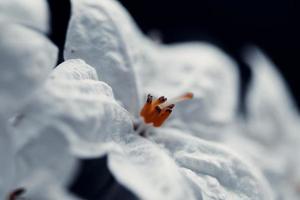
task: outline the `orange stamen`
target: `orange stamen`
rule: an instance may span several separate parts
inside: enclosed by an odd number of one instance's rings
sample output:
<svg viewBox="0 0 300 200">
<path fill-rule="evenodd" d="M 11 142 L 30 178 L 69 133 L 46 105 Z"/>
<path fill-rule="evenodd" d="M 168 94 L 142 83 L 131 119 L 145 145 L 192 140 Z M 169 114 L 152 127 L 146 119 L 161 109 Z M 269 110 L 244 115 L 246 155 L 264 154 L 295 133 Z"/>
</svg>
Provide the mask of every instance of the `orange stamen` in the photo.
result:
<svg viewBox="0 0 300 200">
<path fill-rule="evenodd" d="M 184 94 L 169 101 L 163 96 L 158 98 L 153 101 L 153 97 L 149 94 L 147 98 L 147 100 L 140 113 L 141 117 L 143 117 L 145 123 L 153 123 L 154 128 L 155 127 L 160 127 L 166 120 L 170 115 L 172 112 L 173 107 L 174 109 L 175 103 L 176 103 L 193 98 L 193 93 L 188 93 Z"/>
<path fill-rule="evenodd" d="M 172 108 L 173 109 L 175 105 L 173 104 L 171 104 L 171 105 L 163 109 L 159 116 L 157 118 L 153 119 L 153 126 L 156 127 L 160 127 L 169 116 L 172 112 Z"/>
<path fill-rule="evenodd" d="M 145 104 L 140 113 L 141 116 L 147 115 L 147 113 L 149 113 L 151 109 L 152 105 L 153 96 L 151 96 L 150 93 L 147 97 L 147 100 Z"/>
</svg>

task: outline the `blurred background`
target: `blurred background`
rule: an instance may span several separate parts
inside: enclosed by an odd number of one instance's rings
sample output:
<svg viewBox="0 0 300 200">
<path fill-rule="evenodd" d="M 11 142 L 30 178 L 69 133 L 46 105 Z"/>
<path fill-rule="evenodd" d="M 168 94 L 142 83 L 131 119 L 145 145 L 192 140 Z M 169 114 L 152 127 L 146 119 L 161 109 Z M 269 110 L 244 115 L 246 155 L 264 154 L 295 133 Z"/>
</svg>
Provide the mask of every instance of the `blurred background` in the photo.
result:
<svg viewBox="0 0 300 200">
<path fill-rule="evenodd" d="M 299 26 L 300 12 L 299 1 L 295 0 L 251 0 L 246 1 L 236 0 L 186 0 L 182 1 L 170 0 L 119 0 L 126 7 L 144 33 L 150 35 L 160 37 L 164 43 L 171 43 L 195 40 L 202 41 L 207 41 L 215 44 L 222 48 L 238 62 L 242 79 L 242 94 L 252 76 L 248 67 L 243 61 L 241 57 L 241 53 L 244 46 L 250 44 L 255 44 L 262 48 L 277 66 L 286 80 L 295 98 L 299 109 L 300 103 L 300 79 L 298 74 L 300 51 L 300 35 Z M 50 36 L 59 46 L 63 46 L 65 30 L 70 12 L 70 5 L 69 0 L 49 0 L 50 6 L 52 10 L 52 25 L 53 31 Z"/>
</svg>

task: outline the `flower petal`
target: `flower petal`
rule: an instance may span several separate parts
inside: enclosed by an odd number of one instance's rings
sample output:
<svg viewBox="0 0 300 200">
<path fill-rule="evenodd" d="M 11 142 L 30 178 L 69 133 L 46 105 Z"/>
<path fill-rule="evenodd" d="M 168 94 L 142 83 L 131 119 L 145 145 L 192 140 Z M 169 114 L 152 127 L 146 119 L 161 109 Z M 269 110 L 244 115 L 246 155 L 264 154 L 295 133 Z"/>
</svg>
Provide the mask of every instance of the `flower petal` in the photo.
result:
<svg viewBox="0 0 300 200">
<path fill-rule="evenodd" d="M 65 186 L 70 183 L 74 174 L 76 170 L 77 164 L 75 157 L 70 153 L 68 142 L 64 136 L 58 132 L 59 131 L 52 127 L 45 127 L 42 131 L 37 137 L 33 138 L 17 152 L 15 157 L 16 163 L 16 184 L 15 188 L 25 187 L 27 191 L 33 190 L 32 189 L 27 181 L 31 179 L 41 172 L 51 175 L 53 179 L 55 179 L 58 185 Z M 44 186 L 46 189 L 47 185 Z"/>
<path fill-rule="evenodd" d="M 0 23 L 1 27 L 0 38 L 0 64 L 1 68 L 0 79 L 0 115 L 4 116 L 7 118 L 11 116 L 27 99 L 31 94 L 32 91 L 42 83 L 55 65 L 57 57 L 57 48 L 47 39 L 42 35 L 32 30 L 20 25 Z"/>
<path fill-rule="evenodd" d="M 133 70 L 133 66 L 135 63 L 134 57 L 136 53 L 134 49 L 130 45 L 130 38 L 123 36 L 126 35 L 131 35 L 131 27 L 124 18 L 127 18 L 127 13 L 124 13 L 118 4 L 113 1 L 107 0 L 98 1 L 88 0 L 72 0 L 72 14 L 67 35 L 64 55 L 66 59 L 75 58 L 79 58 L 84 60 L 89 64 L 95 67 L 99 76 L 103 81 L 108 83 L 113 89 L 117 100 L 121 101 L 126 109 L 131 113 L 136 114 L 138 113 L 139 105 L 137 87 Z"/>
<path fill-rule="evenodd" d="M 27 180 L 23 181 L 25 182 L 23 183 L 27 185 L 29 189 L 27 190 L 26 191 L 24 195 L 24 199 L 37 200 L 42 200 L 40 199 L 47 200 L 79 200 L 79 198 L 75 197 L 67 192 L 67 190 L 62 187 L 52 175 L 44 171 L 37 171 L 34 175 Z"/>
<path fill-rule="evenodd" d="M 153 140 L 168 150 L 171 157 L 173 157 L 194 186 L 193 189 L 198 190 L 197 187 L 200 187 L 203 199 L 266 199 L 264 200 L 272 199 L 272 192 L 261 174 L 252 166 L 224 147 L 215 143 L 205 141 L 183 133 L 175 129 L 165 129 L 160 129 L 160 132 L 152 137 Z"/>
<path fill-rule="evenodd" d="M 45 33 L 48 33 L 49 29 L 49 10 L 48 5 L 46 0 L 25 0 L 27 1 L 19 0 L 1 0 L 0 5 L 0 19 L 4 21 L 7 21 L 7 23 L 16 23 L 33 28 Z"/>
<path fill-rule="evenodd" d="M 132 135 L 133 136 L 127 135 L 127 137 L 123 144 L 121 142 L 118 151 L 109 152 L 108 157 L 108 166 L 116 179 L 123 185 L 136 194 L 139 198 L 144 199 L 167 200 L 187 199 L 191 200 L 195 198 L 193 193 L 189 187 L 189 185 L 172 159 L 170 159 L 164 151 L 160 149 L 157 145 L 141 137 Z"/>
<path fill-rule="evenodd" d="M 298 130 L 295 130 L 297 124 L 299 124 L 299 114 L 297 108 L 283 79 L 269 59 L 257 48 L 253 48 L 249 49 L 245 57 L 251 67 L 253 74 L 253 79 L 250 86 L 249 92 L 246 99 L 247 110 L 250 126 L 255 127 L 255 130 L 251 134 L 262 142 L 271 144 L 272 146 L 277 143 L 282 142 L 280 138 L 287 137 L 295 137 L 290 134 L 298 135 Z M 264 134 L 260 133 L 264 132 Z"/>
<path fill-rule="evenodd" d="M 15 123 L 14 138 L 20 149 L 29 139 L 35 137 L 39 134 L 46 128 L 51 128 L 63 134 L 71 144 L 72 152 L 79 156 L 88 157 L 99 156 L 105 152 L 104 146 L 109 147 L 111 142 L 115 140 L 120 140 L 121 134 L 125 134 L 132 131 L 132 121 L 127 112 L 115 102 L 111 88 L 103 82 L 95 80 L 97 76 L 94 69 L 81 60 L 70 60 L 63 63 L 56 68 L 48 80 L 42 88 L 36 92 L 31 101 L 21 112 L 22 118 Z"/>
</svg>

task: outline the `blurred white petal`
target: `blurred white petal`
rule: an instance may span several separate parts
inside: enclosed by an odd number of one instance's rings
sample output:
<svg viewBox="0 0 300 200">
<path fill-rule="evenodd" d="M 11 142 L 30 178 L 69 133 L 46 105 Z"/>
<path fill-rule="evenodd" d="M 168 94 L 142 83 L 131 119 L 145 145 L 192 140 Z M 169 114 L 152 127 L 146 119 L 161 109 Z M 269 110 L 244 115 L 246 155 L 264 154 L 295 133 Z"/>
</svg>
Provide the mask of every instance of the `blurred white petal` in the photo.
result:
<svg viewBox="0 0 300 200">
<path fill-rule="evenodd" d="M 249 92 L 246 97 L 246 119 L 238 119 L 238 124 L 235 131 L 233 128 L 224 138 L 224 142 L 237 151 L 246 156 L 262 171 L 272 187 L 274 191 L 276 199 L 287 199 L 294 200 L 299 199 L 299 190 L 300 176 L 299 162 L 300 158 L 296 152 L 299 152 L 300 139 L 299 132 L 299 114 L 290 94 L 288 88 L 285 84 L 283 79 L 270 60 L 257 48 L 248 48 L 245 55 L 246 60 L 252 70 L 253 77 L 249 87 Z"/>
<path fill-rule="evenodd" d="M 33 11 L 37 8 L 30 3 L 30 5 L 20 1 L 0 1 L 0 24 L 2 28 L 0 34 L 0 66 L 1 70 L 0 77 L 0 126 L 1 130 L 0 135 L 0 199 L 4 199 L 13 189 L 12 184 L 16 177 L 14 159 L 14 154 L 16 150 L 14 144 L 11 140 L 11 136 L 7 132 L 8 118 L 12 116 L 14 112 L 21 108 L 34 91 L 46 78 L 57 61 L 57 48 L 45 37 L 33 29 L 39 29 L 46 32 L 48 29 L 48 20 L 43 21 L 43 18 L 48 19 L 47 4 L 45 1 L 35 1 L 36 5 L 40 7 Z"/>
<path fill-rule="evenodd" d="M 42 32 L 47 33 L 49 32 L 50 26 L 50 21 L 49 10 L 47 0 L 1 0 L 0 5 L 0 21 L 5 21 L 8 23 L 16 23 L 21 24 L 25 26 L 31 27 L 32 29 L 36 29 Z M 4 30 L 3 27 L 2 30 Z"/>
<path fill-rule="evenodd" d="M 76 170 L 76 166 L 77 162 L 75 158 L 71 153 L 69 149 L 69 144 L 65 137 L 52 127 L 45 127 L 41 131 L 40 135 L 32 139 L 25 145 L 16 153 L 16 185 L 14 188 L 26 187 L 26 190 L 31 190 L 30 186 L 26 182 L 27 179 L 30 179 L 35 176 L 35 174 L 41 171 L 47 172 L 52 178 L 56 180 L 57 184 L 61 186 L 65 186 L 71 182 L 71 178 Z"/>
<path fill-rule="evenodd" d="M 28 188 L 24 194 L 24 199 L 37 200 L 78 200 L 80 199 L 68 193 L 57 181 L 53 176 L 45 171 L 38 171 L 34 174 L 28 179 L 23 182 L 27 187 Z"/>
<path fill-rule="evenodd" d="M 255 131 L 252 131 L 253 137 L 259 137 L 258 140 L 267 144 L 273 145 L 279 142 L 282 143 L 281 139 L 285 137 L 291 137 L 291 134 L 296 134 L 295 130 L 292 130 L 299 121 L 299 116 L 297 108 L 294 103 L 288 88 L 285 84 L 283 79 L 270 60 L 257 48 L 248 49 L 246 56 L 246 60 L 251 67 L 253 74 L 253 79 L 250 86 L 250 90 L 247 96 L 247 113 L 249 116 L 249 120 L 250 126 L 255 127 Z M 264 131 L 264 135 L 260 133 Z"/>
<path fill-rule="evenodd" d="M 299 152 L 300 139 L 299 132 L 299 128 L 300 120 L 298 110 L 282 77 L 272 62 L 257 48 L 254 47 L 247 50 L 245 58 L 251 67 L 253 74 L 253 80 L 251 84 L 249 93 L 247 97 L 247 111 L 248 117 L 245 125 L 248 131 L 246 133 L 251 140 L 255 141 L 261 150 L 257 152 L 255 157 L 259 166 L 266 175 L 273 187 L 278 199 L 282 198 L 294 200 L 299 199 L 299 191 L 300 175 L 299 163 L 300 157 L 294 152 Z"/>
<path fill-rule="evenodd" d="M 190 180 L 194 186 L 193 189 L 197 191 L 199 186 L 201 188 L 200 192 L 203 199 L 248 199 L 263 199 L 267 200 L 272 199 L 272 194 L 268 184 L 266 182 L 263 177 L 257 169 L 249 164 L 243 159 L 224 147 L 211 142 L 208 142 L 194 137 L 175 129 L 169 129 L 162 129 L 151 138 L 156 142 L 164 147 L 175 160 L 177 164 L 181 167 L 183 171 Z"/>
<path fill-rule="evenodd" d="M 29 104 L 21 112 L 22 118 L 15 123 L 14 133 L 13 135 L 19 149 L 32 138 L 43 132 L 44 129 L 52 129 L 62 134 L 67 138 L 71 145 L 72 152 L 79 156 L 88 157 L 99 156 L 105 152 L 104 144 L 110 146 L 110 142 L 120 140 L 120 135 L 128 133 L 132 131 L 132 122 L 127 111 L 117 104 L 113 96 L 111 88 L 103 82 L 95 80 L 97 76 L 94 69 L 81 60 L 69 60 L 58 66 L 54 71 L 43 87 L 40 88 L 33 96 Z"/>
<path fill-rule="evenodd" d="M 138 113 L 139 105 L 137 87 L 133 70 L 133 66 L 135 62 L 134 58 L 136 53 L 134 47 L 131 42 L 131 38 L 126 36 L 131 34 L 134 31 L 125 19 L 128 18 L 127 13 L 124 13 L 120 6 L 113 1 L 107 0 L 103 0 L 99 1 L 95 0 L 72 0 L 72 14 L 68 29 L 64 54 L 65 59 L 78 58 L 85 60 L 87 63 L 96 68 L 99 78 L 110 85 L 114 90 L 116 99 L 122 102 L 127 110 L 133 114 Z"/>
<path fill-rule="evenodd" d="M 22 105 L 27 98 L 31 95 L 32 91 L 40 85 L 46 78 L 55 65 L 57 57 L 57 48 L 45 37 L 37 32 L 23 26 L 19 25 L 0 23 L 1 27 L 0 38 L 0 65 L 1 69 L 0 78 L 0 115 L 4 116 L 7 118 Z"/>
<path fill-rule="evenodd" d="M 108 165 L 115 178 L 123 185 L 129 189 L 140 198 L 143 199 L 167 200 L 196 199 L 186 180 L 172 159 L 168 157 L 166 153 L 158 146 L 156 144 L 138 136 L 129 136 L 129 134 L 123 144 L 120 143 L 120 147 L 118 151 L 110 152 L 108 158 Z"/>
</svg>

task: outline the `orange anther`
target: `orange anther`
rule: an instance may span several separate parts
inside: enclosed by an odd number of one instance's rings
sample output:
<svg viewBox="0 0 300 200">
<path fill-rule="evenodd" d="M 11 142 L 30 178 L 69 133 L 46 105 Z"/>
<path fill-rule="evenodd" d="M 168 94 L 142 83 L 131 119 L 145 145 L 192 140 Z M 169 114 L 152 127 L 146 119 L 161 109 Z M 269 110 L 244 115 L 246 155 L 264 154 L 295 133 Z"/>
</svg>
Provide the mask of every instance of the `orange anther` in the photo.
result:
<svg viewBox="0 0 300 200">
<path fill-rule="evenodd" d="M 171 114 L 172 110 L 173 109 L 168 108 L 166 109 L 165 109 L 161 112 L 159 116 L 153 120 L 153 126 L 156 127 L 160 127 L 169 116 Z"/>
<path fill-rule="evenodd" d="M 153 123 L 154 128 L 155 127 L 159 127 L 164 123 L 171 113 L 175 105 L 175 103 L 193 98 L 193 94 L 189 92 L 176 98 L 172 99 L 168 102 L 166 97 L 162 96 L 154 100 L 153 101 L 153 97 L 149 94 L 147 97 L 147 100 L 140 113 L 141 117 L 143 117 L 145 123 Z"/>
</svg>

